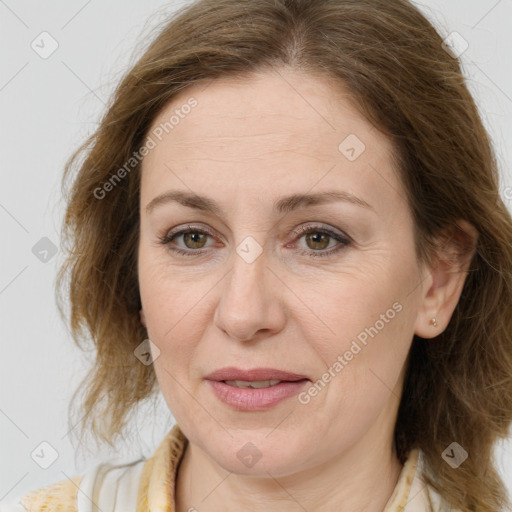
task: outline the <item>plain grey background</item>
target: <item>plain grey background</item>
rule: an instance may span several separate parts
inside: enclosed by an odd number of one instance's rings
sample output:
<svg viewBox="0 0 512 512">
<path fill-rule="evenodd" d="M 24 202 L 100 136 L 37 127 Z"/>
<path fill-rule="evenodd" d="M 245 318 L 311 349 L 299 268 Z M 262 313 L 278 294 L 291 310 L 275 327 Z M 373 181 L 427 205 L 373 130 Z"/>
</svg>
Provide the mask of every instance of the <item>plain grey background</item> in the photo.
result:
<svg viewBox="0 0 512 512">
<path fill-rule="evenodd" d="M 60 195 L 60 180 L 64 164 L 71 153 L 96 127 L 113 86 L 135 57 L 141 42 L 146 42 L 151 30 L 165 15 L 189 2 L 71 0 L 54 0 L 43 2 L 19 0 L 0 0 L 1 73 L 0 78 L 1 152 L 0 227 L 3 241 L 0 253 L 0 333 L 2 340 L 0 404 L 0 500 L 12 500 L 29 490 L 79 474 L 95 463 L 106 458 L 130 460 L 151 454 L 172 424 L 172 417 L 162 399 L 157 400 L 156 413 L 149 403 L 134 420 L 138 434 L 121 446 L 118 452 L 105 449 L 78 457 L 71 441 L 67 412 L 71 396 L 92 360 L 92 355 L 82 353 L 75 345 L 58 315 L 54 298 L 54 284 L 61 254 L 58 250 L 63 206 Z M 461 57 L 469 84 L 495 143 L 501 166 L 501 192 L 510 209 L 512 201 L 511 151 L 512 129 L 512 73 L 510 65 L 512 0 L 451 0 L 447 2 L 427 0 L 418 4 L 438 28 L 443 37 L 457 31 L 469 45 Z M 512 491 L 512 440 L 497 446 L 497 459 L 508 488 Z"/>
</svg>

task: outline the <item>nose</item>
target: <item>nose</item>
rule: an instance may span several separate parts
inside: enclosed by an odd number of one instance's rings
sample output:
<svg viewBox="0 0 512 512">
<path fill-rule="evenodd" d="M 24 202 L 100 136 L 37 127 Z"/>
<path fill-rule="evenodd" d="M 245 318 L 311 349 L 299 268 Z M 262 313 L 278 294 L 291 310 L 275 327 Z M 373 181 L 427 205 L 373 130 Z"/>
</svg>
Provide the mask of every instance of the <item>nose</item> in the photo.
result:
<svg viewBox="0 0 512 512">
<path fill-rule="evenodd" d="M 269 266 L 264 254 L 260 255 L 257 259 L 249 263 L 238 254 L 234 254 L 233 268 L 219 285 L 220 295 L 214 316 L 214 324 L 230 338 L 240 341 L 248 341 L 270 336 L 283 329 L 286 321 L 286 313 L 283 301 L 284 295 L 283 291 L 284 285 Z"/>
</svg>

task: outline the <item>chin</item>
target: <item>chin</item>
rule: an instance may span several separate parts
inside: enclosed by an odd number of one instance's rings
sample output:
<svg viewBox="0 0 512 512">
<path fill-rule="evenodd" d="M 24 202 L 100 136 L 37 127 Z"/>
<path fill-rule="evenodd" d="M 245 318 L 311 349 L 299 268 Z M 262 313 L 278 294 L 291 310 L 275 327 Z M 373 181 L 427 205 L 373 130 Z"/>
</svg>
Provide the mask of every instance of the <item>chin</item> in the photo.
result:
<svg viewBox="0 0 512 512">
<path fill-rule="evenodd" d="M 227 440 L 223 434 L 218 441 L 210 437 L 207 452 L 216 463 L 224 469 L 235 474 L 268 478 L 269 473 L 274 477 L 290 475 L 296 472 L 300 464 L 304 462 L 304 450 L 287 435 L 285 440 L 275 431 L 268 437 L 270 431 L 267 429 L 231 432 L 234 437 Z M 300 453 L 302 460 L 297 460 Z"/>
</svg>

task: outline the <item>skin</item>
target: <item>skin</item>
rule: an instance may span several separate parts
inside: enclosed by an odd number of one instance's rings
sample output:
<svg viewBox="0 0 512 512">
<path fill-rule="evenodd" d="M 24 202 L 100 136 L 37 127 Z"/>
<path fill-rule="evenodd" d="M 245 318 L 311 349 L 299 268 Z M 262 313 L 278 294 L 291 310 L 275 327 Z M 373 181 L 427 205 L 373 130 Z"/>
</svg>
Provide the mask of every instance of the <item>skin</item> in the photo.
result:
<svg viewBox="0 0 512 512">
<path fill-rule="evenodd" d="M 158 115 L 151 128 L 159 126 L 192 96 L 199 102 L 143 160 L 140 192 L 141 217 L 138 268 L 142 306 L 141 320 L 160 353 L 153 363 L 161 391 L 189 443 L 179 469 L 176 487 L 176 511 L 184 512 L 194 507 L 202 512 L 224 510 L 283 511 L 292 509 L 382 512 L 392 493 L 402 468 L 393 447 L 393 434 L 408 353 L 414 333 L 428 339 L 443 332 L 459 299 L 465 276 L 444 262 L 431 269 L 417 263 L 414 250 L 412 217 L 392 160 L 392 143 L 360 114 L 347 92 L 318 77 L 283 68 L 278 72 L 266 71 L 249 78 L 225 78 L 183 90 Z M 357 335 L 377 322 L 397 301 L 402 308 L 314 398 L 304 405 L 294 396 L 262 412 L 236 411 L 218 400 L 203 377 L 215 370 L 229 365 L 241 368 L 272 367 L 305 375 L 315 382 L 346 352 Z M 273 202 L 291 193 L 312 193 L 334 190 L 347 191 L 370 204 L 371 209 L 340 201 L 304 207 L 282 215 L 272 211 Z M 216 215 L 174 202 L 157 205 L 149 214 L 145 208 L 156 196 L 173 189 L 207 196 L 220 204 L 224 214 Z M 350 134 L 355 134 L 367 147 L 355 161 L 349 161 L 337 147 Z M 293 233 L 298 227 L 310 225 L 330 229 L 350 238 L 347 246 L 333 238 Z M 209 229 L 213 235 L 179 236 L 166 246 L 158 241 L 173 228 L 186 228 L 188 223 L 199 229 Z M 261 247 L 262 253 L 249 264 L 235 249 L 250 235 Z M 251 468 L 243 465 L 236 453 L 250 441 L 262 456 Z M 170 251 L 172 247 L 204 254 L 186 257 Z M 477 237 L 473 227 L 461 220 L 460 225 L 470 236 Z M 341 248 L 323 259 L 312 254 Z M 437 328 L 429 322 L 436 316 Z"/>
</svg>

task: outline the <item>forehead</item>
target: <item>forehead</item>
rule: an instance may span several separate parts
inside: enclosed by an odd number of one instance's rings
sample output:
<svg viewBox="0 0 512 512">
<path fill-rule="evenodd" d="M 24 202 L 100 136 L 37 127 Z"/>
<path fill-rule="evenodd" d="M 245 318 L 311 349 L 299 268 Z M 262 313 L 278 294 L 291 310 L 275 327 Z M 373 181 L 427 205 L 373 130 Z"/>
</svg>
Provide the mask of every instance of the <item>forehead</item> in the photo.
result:
<svg viewBox="0 0 512 512">
<path fill-rule="evenodd" d="M 148 134 L 155 139 L 156 145 L 143 160 L 142 187 L 149 194 L 158 192 L 164 184 L 184 186 L 177 178 L 177 174 L 185 175 L 189 186 L 204 188 L 235 180 L 239 190 L 244 184 L 256 193 L 267 192 L 271 180 L 272 189 L 284 187 L 290 192 L 303 192 L 318 183 L 318 188 L 343 183 L 349 190 L 362 192 L 370 186 L 369 181 L 387 181 L 392 190 L 399 188 L 393 167 L 391 142 L 361 115 L 348 91 L 341 83 L 335 85 L 325 78 L 288 70 L 280 70 L 255 74 L 250 76 L 221 78 L 189 87 L 169 102 L 154 120 Z"/>
<path fill-rule="evenodd" d="M 206 145 L 210 143 L 217 145 L 221 136 L 240 137 L 240 143 L 251 149 L 251 137 L 271 136 L 285 140 L 291 145 L 301 145 L 305 139 L 316 142 L 308 145 L 310 150 L 326 150 L 338 156 L 338 144 L 346 135 L 354 134 L 383 150 L 390 144 L 384 136 L 375 130 L 374 126 L 361 115 L 351 95 L 341 82 L 335 84 L 324 77 L 291 70 L 265 71 L 241 77 L 226 77 L 191 86 L 181 92 L 166 105 L 152 123 L 151 131 L 164 124 L 176 114 L 172 130 L 172 144 L 185 148 L 199 140 Z M 192 97 L 198 102 L 189 113 L 178 112 L 182 110 L 190 111 L 186 105 Z"/>
</svg>

